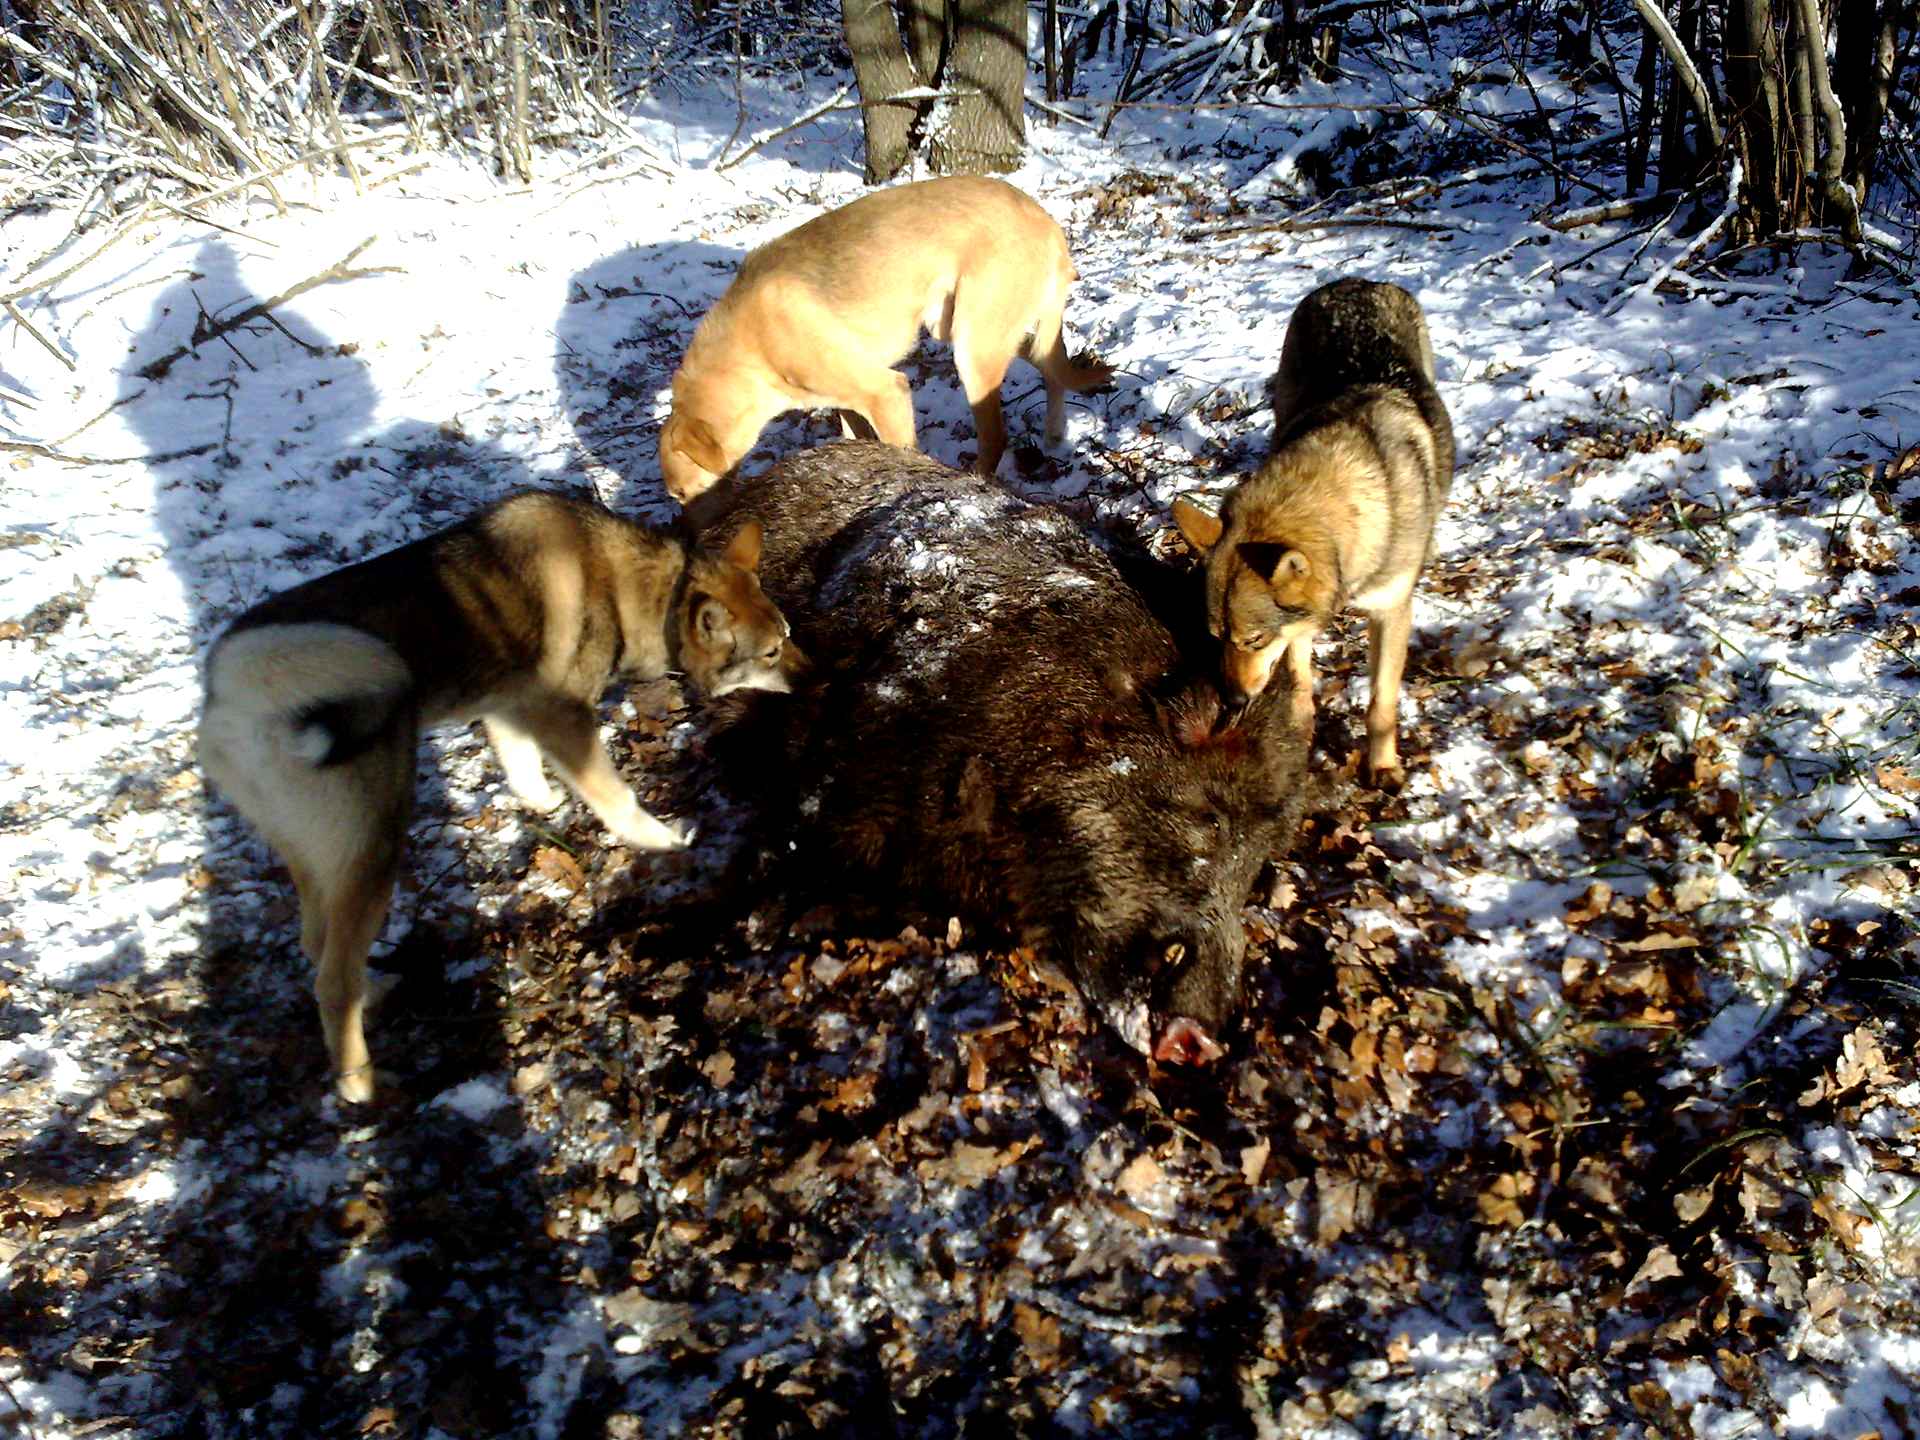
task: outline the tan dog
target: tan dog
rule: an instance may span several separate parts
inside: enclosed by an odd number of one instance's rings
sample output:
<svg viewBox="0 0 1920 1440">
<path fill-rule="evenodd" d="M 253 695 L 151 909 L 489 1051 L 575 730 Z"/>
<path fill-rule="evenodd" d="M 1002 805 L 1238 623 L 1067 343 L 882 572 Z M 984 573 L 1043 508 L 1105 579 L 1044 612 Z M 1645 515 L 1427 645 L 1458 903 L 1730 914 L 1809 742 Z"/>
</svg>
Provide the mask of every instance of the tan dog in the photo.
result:
<svg viewBox="0 0 1920 1440">
<path fill-rule="evenodd" d="M 481 719 L 513 791 L 535 810 L 551 809 L 561 797 L 542 772 L 543 755 L 617 838 L 639 849 L 671 849 L 689 844 L 691 831 L 648 814 L 620 776 L 600 741 L 595 704 L 614 676 L 649 680 L 678 670 L 709 695 L 747 688 L 783 691 L 787 624 L 757 584 L 761 531 L 749 523 L 717 555 L 646 529 L 581 499 L 536 491 L 515 496 L 446 531 L 272 596 L 237 619 L 210 651 L 199 748 L 203 770 L 287 862 L 300 896 L 303 946 L 317 964 L 316 996 L 341 1098 L 368 1101 L 375 1087 L 363 1030 L 366 956 L 386 917 L 413 799 L 420 728 L 447 720 Z"/>
<path fill-rule="evenodd" d="M 1229 493 L 1217 518 L 1185 495 L 1174 502 L 1174 519 L 1189 543 L 1206 556 L 1209 623 L 1224 645 L 1224 672 L 1229 688 L 1248 697 L 1264 689 L 1283 653 L 1290 658 L 1296 713 L 1307 724 L 1313 713 L 1311 643 L 1333 615 L 1350 606 L 1369 620 L 1368 767 L 1378 783 L 1398 784 L 1397 712 L 1410 631 L 1413 586 L 1431 553 L 1435 522 L 1450 487 L 1456 452 L 1451 423 L 1435 387 L 1431 342 L 1424 317 L 1412 295 L 1392 284 L 1345 278 L 1307 295 L 1291 317 L 1274 386 L 1276 438 L 1268 462 Z"/>
<path fill-rule="evenodd" d="M 732 285 L 701 322 L 673 382 L 673 410 L 660 435 L 661 466 L 667 490 L 684 504 L 706 490 L 748 452 L 769 420 L 791 409 L 839 408 L 864 418 L 881 441 L 913 448 L 915 429 L 909 381 L 892 367 L 909 353 L 923 329 L 952 345 L 961 384 L 976 421 L 979 472 L 993 474 L 1007 444 L 999 387 L 1013 358 L 1023 355 L 1040 370 L 1048 389 L 1047 438 L 1057 445 L 1065 435 L 1064 393 L 1098 388 L 1112 378 L 1108 366 L 1070 362 L 1061 339 L 1063 305 L 1075 274 L 1061 229 L 1034 200 L 1001 180 L 949 176 L 877 192 L 820 216 L 747 255 Z"/>
</svg>

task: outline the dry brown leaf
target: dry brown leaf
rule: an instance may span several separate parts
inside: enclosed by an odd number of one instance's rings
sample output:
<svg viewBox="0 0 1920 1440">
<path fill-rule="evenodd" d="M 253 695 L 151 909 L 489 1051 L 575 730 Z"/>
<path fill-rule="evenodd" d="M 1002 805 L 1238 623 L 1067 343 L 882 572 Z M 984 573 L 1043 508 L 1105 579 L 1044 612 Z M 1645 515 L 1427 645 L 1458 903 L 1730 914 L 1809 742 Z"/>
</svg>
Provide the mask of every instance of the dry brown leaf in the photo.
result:
<svg viewBox="0 0 1920 1440">
<path fill-rule="evenodd" d="M 821 1102 L 823 1107 L 831 1111 L 846 1112 L 863 1108 L 871 1102 L 879 1072 L 869 1070 L 856 1072 L 838 1083 L 832 1096 Z"/>
<path fill-rule="evenodd" d="M 721 1049 L 708 1056 L 701 1064 L 700 1069 L 709 1082 L 717 1088 L 724 1088 L 731 1083 L 735 1072 L 735 1061 L 729 1051 Z"/>
<path fill-rule="evenodd" d="M 1506 1227 L 1517 1227 L 1526 1221 L 1527 1215 L 1520 1202 L 1532 1193 L 1534 1186 L 1532 1176 L 1525 1173 L 1510 1173 L 1497 1176 L 1491 1186 L 1480 1194 L 1477 1201 L 1481 1219 L 1487 1224 Z"/>
<path fill-rule="evenodd" d="M 1618 948 L 1635 953 L 1698 947 L 1703 943 L 1697 935 L 1655 931 L 1636 939 L 1617 942 Z"/>
<path fill-rule="evenodd" d="M 1271 1141 L 1263 1138 L 1255 1144 L 1241 1149 L 1239 1155 L 1242 1176 L 1245 1184 L 1251 1188 L 1258 1186 L 1272 1150 Z"/>
<path fill-rule="evenodd" d="M 1596 881 L 1589 886 L 1582 898 L 1567 910 L 1564 921 L 1572 927 L 1582 925 L 1606 913 L 1613 899 L 1613 890 L 1605 881 Z"/>
<path fill-rule="evenodd" d="M 1678 1192 L 1672 1202 L 1676 1213 L 1683 1223 L 1692 1224 L 1708 1211 L 1712 1202 L 1712 1188 L 1710 1184 Z"/>
<path fill-rule="evenodd" d="M 1865 1026 L 1855 1029 L 1844 1038 L 1841 1058 L 1834 1069 L 1835 1093 L 1839 1095 L 1861 1084 L 1873 1088 L 1887 1088 L 1898 1084 L 1898 1078 L 1891 1069 L 1879 1041 Z"/>
<path fill-rule="evenodd" d="M 1119 1189 L 1138 1204 L 1144 1204 L 1154 1197 L 1166 1181 L 1165 1172 L 1149 1152 L 1143 1151 L 1121 1171 L 1116 1182 Z"/>
<path fill-rule="evenodd" d="M 1665 1244 L 1654 1246 L 1626 1286 L 1626 1293 L 1630 1296 L 1648 1289 L 1659 1281 L 1679 1277 L 1683 1272 L 1672 1252 Z"/>
<path fill-rule="evenodd" d="M 1875 776 L 1882 787 L 1893 792 L 1903 794 L 1920 794 L 1920 773 L 1904 765 L 1883 765 L 1876 770 Z"/>
<path fill-rule="evenodd" d="M 575 891 L 583 889 L 586 883 L 585 874 L 578 862 L 567 852 L 555 846 L 547 845 L 537 848 L 531 859 L 532 868 L 542 875 Z"/>
<path fill-rule="evenodd" d="M 1057 1360 L 1061 1346 L 1061 1327 L 1058 1319 L 1034 1306 L 1022 1301 L 1013 1305 L 1013 1324 L 1030 1356 L 1044 1367 L 1050 1369 Z"/>
<path fill-rule="evenodd" d="M 1017 1160 L 1038 1141 L 1031 1137 L 1001 1148 L 958 1142 L 947 1156 L 921 1161 L 915 1169 L 924 1181 L 942 1181 L 964 1187 L 977 1186 Z"/>
<path fill-rule="evenodd" d="M 1694 875 L 1681 880 L 1674 888 L 1673 901 L 1675 909 L 1683 913 L 1690 913 L 1698 910 L 1714 899 L 1718 888 L 1716 879 L 1710 875 Z"/>
<path fill-rule="evenodd" d="M 1837 1326 L 1842 1305 L 1846 1298 L 1845 1287 L 1829 1276 L 1819 1276 L 1806 1286 L 1806 1300 L 1809 1317 L 1815 1323 L 1830 1331 Z"/>
<path fill-rule="evenodd" d="M 1316 1240 L 1323 1246 L 1333 1244 L 1346 1234 L 1371 1224 L 1374 1199 L 1374 1186 L 1358 1177 L 1325 1169 L 1316 1172 L 1315 1185 L 1317 1202 L 1316 1223 Z"/>
<path fill-rule="evenodd" d="M 1823 1195 L 1814 1200 L 1812 1207 L 1814 1213 L 1827 1221 L 1846 1247 L 1852 1250 L 1859 1250 L 1864 1243 L 1866 1229 L 1870 1222 L 1867 1217 L 1842 1208 L 1833 1202 L 1829 1196 Z"/>
</svg>

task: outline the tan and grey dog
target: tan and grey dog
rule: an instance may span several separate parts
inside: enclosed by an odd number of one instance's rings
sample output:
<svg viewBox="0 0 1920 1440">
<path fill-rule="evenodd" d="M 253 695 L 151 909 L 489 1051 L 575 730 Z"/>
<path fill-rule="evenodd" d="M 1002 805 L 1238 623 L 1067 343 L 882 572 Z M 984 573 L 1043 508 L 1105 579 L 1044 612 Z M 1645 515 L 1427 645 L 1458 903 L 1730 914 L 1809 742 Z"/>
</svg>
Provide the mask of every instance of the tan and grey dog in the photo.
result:
<svg viewBox="0 0 1920 1440">
<path fill-rule="evenodd" d="M 836 408 L 862 417 L 882 441 L 913 448 L 915 427 L 909 382 L 892 367 L 908 354 L 923 329 L 952 345 L 961 384 L 975 417 L 980 473 L 993 474 L 1007 444 L 999 387 L 1013 358 L 1024 355 L 1042 373 L 1048 393 L 1047 438 L 1056 445 L 1065 437 L 1065 392 L 1095 389 L 1111 380 L 1107 366 L 1071 362 L 1061 339 L 1063 306 L 1075 274 L 1060 227 L 1033 199 L 1003 181 L 974 177 L 946 177 L 875 192 L 813 220 L 748 254 L 730 287 L 703 319 L 673 380 L 673 410 L 659 438 L 665 488 L 685 504 L 738 464 L 773 417 L 795 409 Z"/>
<path fill-rule="evenodd" d="M 318 967 L 315 988 L 340 1097 L 370 1100 L 375 1086 L 363 1030 L 366 957 L 385 920 L 413 801 L 420 729 L 443 721 L 481 719 L 513 792 L 536 810 L 550 809 L 562 798 L 543 773 L 543 756 L 620 841 L 641 849 L 674 849 L 688 844 L 693 832 L 650 815 L 619 775 L 600 740 L 595 704 L 615 676 L 645 681 L 678 671 L 711 696 L 739 689 L 786 690 L 782 664 L 789 627 L 757 583 L 761 531 L 749 523 L 717 554 L 627 521 L 588 501 L 531 491 L 510 498 L 445 531 L 270 597 L 236 620 L 210 651 L 198 753 L 205 772 L 283 857 L 299 890 L 303 945 Z"/>
<path fill-rule="evenodd" d="M 1217 518 L 1185 495 L 1174 502 L 1174 519 L 1189 542 L 1206 557 L 1209 624 L 1224 646 L 1224 672 L 1229 688 L 1248 697 L 1264 689 L 1283 654 L 1290 660 L 1297 715 L 1306 724 L 1313 714 L 1311 646 L 1317 633 L 1342 609 L 1358 609 L 1369 621 L 1368 768 L 1378 783 L 1395 784 L 1401 777 L 1397 744 L 1398 704 L 1410 632 L 1413 586 L 1431 554 L 1435 523 L 1451 484 L 1456 455 L 1452 426 L 1437 391 L 1429 329 L 1415 299 L 1397 285 L 1345 278 L 1310 292 L 1292 314 L 1272 388 L 1276 417 L 1275 443 L 1266 463 L 1229 493 Z"/>
</svg>

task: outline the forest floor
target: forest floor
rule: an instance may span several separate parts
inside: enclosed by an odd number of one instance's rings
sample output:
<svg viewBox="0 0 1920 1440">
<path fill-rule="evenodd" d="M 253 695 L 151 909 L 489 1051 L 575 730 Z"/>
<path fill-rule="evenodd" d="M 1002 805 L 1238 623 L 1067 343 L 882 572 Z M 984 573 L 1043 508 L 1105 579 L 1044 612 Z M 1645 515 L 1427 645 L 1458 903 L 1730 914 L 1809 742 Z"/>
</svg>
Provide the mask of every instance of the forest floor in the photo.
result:
<svg viewBox="0 0 1920 1440">
<path fill-rule="evenodd" d="M 1065 454 L 1040 452 L 1038 377 L 1015 367 L 1004 483 L 1182 554 L 1167 508 L 1187 488 L 1222 492 L 1264 452 L 1267 382 L 1293 304 L 1343 273 L 1397 281 L 1428 311 L 1462 465 L 1418 603 L 1397 796 L 1351 781 L 1366 668 L 1357 626 L 1324 641 L 1316 764 L 1342 781 L 1247 911 L 1256 953 L 1244 1027 L 1219 1065 L 1152 1070 L 988 933 L 772 925 L 720 879 L 756 832 L 749 798 L 701 793 L 702 715 L 664 684 L 608 706 L 621 763 L 665 812 L 699 819 L 702 842 L 669 858 L 626 853 L 575 807 L 550 820 L 516 809 L 476 731 L 433 737 L 405 890 L 374 959 L 397 978 L 370 1027 L 386 1088 L 370 1111 L 332 1101 L 286 874 L 196 773 L 198 659 L 223 622 L 271 590 L 415 538 L 523 484 L 587 488 L 624 512 L 666 521 L 653 440 L 690 330 L 747 249 L 860 192 L 857 115 L 838 111 L 717 172 L 735 117 L 732 84 L 692 69 L 640 101 L 631 148 L 550 157 L 541 183 L 513 188 L 442 156 L 362 195 L 335 178 L 190 220 L 156 213 L 28 307 L 71 369 L 10 326 L 0 347 L 0 692 L 0 1415 L 33 1436 L 1024 1434 L 1345 1436 L 1920 1435 L 1920 1093 L 1914 881 L 1920 842 L 1920 295 L 1818 241 L 1661 277 L 1689 235 L 1538 222 L 1592 197 L 1479 140 L 1400 114 L 1134 111 L 1111 129 L 1034 122 L 1020 183 L 1065 225 L 1079 271 L 1068 328 L 1119 370 L 1113 390 L 1077 400 Z M 972 430 L 943 348 L 910 360 L 924 448 L 964 463 Z M 757 79 L 747 133 L 802 115 L 840 76 Z M 1446 62 L 1409 55 L 1291 98 L 1383 99 Z M 279 295 L 372 240 L 357 268 L 196 349 L 195 324 Z M 1565 148 L 1606 134 L 1611 107 L 1539 70 Z M 53 206 L 0 226 L 10 274 L 65 238 L 73 216 Z M 1376 225 L 1260 230 L 1313 209 L 1327 167 L 1353 182 L 1337 213 Z M 1533 99 L 1492 84 L 1472 104 L 1523 135 Z M 794 416 L 770 429 L 748 468 L 826 433 Z"/>
</svg>

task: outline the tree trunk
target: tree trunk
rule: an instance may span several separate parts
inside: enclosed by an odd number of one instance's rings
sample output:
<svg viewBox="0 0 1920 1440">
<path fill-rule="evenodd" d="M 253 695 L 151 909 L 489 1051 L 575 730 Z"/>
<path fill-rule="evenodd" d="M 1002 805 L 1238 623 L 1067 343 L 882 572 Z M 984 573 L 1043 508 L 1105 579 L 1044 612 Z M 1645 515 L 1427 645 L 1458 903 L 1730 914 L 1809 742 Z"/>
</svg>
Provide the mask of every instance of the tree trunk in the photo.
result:
<svg viewBox="0 0 1920 1440">
<path fill-rule="evenodd" d="M 1659 87 L 1658 40 L 1651 30 L 1643 30 L 1641 51 L 1635 74 L 1636 87 L 1640 98 L 1639 111 L 1628 145 L 1626 164 L 1627 194 L 1638 195 L 1645 186 L 1647 165 L 1658 107 Z"/>
<path fill-rule="evenodd" d="M 1045 93 L 1048 103 L 1057 102 L 1061 97 L 1058 90 L 1058 65 L 1057 61 L 1059 26 L 1058 0 L 1045 0 L 1043 19 Z"/>
<path fill-rule="evenodd" d="M 1826 39 L 1817 0 L 1798 0 L 1801 37 L 1805 47 L 1811 101 L 1818 106 L 1825 147 L 1818 163 L 1816 191 L 1822 219 L 1839 224 L 1846 244 L 1856 248 L 1862 241 L 1862 231 L 1856 198 L 1843 178 L 1847 141 L 1843 111 L 1833 92 L 1826 59 Z M 1809 114 L 1809 128 L 1814 121 Z"/>
<path fill-rule="evenodd" d="M 1894 89 L 1901 52 L 1898 42 L 1902 21 L 1920 27 L 1920 5 L 1907 0 L 1839 0 L 1833 83 L 1843 108 L 1848 144 L 1843 173 L 1858 202 L 1864 202 L 1873 178 L 1885 115 Z"/>
<path fill-rule="evenodd" d="M 901 93 L 927 83 L 914 70 L 888 0 L 843 0 L 843 23 L 863 108 L 866 153 L 865 180 L 869 185 L 887 182 L 905 168 L 911 157 L 913 139 L 933 104 L 927 100 L 886 103 Z"/>
<path fill-rule="evenodd" d="M 1782 67 L 1775 36 L 1772 0 L 1730 0 L 1727 13 L 1726 62 L 1730 112 L 1734 115 L 1748 193 L 1746 208 L 1755 234 L 1763 238 L 1779 233 L 1787 208 L 1788 192 L 1783 173 L 1783 153 L 1794 153 L 1792 142 L 1783 146 L 1786 117 L 1780 86 Z"/>
<path fill-rule="evenodd" d="M 929 123 L 929 162 L 935 173 L 998 173 L 1018 168 L 1024 144 L 1024 90 L 1027 68 L 1026 0 L 953 0 L 955 17 L 953 45 L 940 79 L 946 93 Z"/>
<path fill-rule="evenodd" d="M 949 52 L 952 16 L 947 0 L 902 0 L 901 8 L 905 18 L 907 53 L 914 72 L 930 85 L 938 85 Z"/>
</svg>

